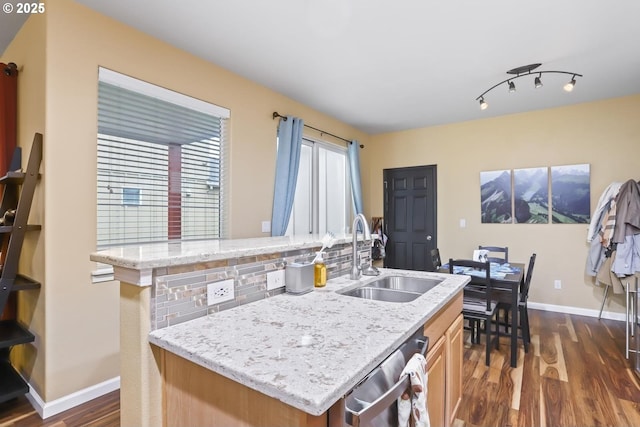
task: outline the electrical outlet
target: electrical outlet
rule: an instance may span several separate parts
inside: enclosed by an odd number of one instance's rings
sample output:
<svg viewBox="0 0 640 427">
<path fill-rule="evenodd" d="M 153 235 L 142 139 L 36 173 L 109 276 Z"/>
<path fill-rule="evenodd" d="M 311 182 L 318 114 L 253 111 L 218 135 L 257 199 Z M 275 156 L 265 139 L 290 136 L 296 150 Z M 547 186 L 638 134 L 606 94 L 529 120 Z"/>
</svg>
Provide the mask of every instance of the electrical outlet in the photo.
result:
<svg viewBox="0 0 640 427">
<path fill-rule="evenodd" d="M 234 291 L 234 279 L 227 279 L 229 280 L 220 281 L 207 284 L 207 304 L 210 305 L 216 304 L 234 299 L 235 296 Z"/>
<path fill-rule="evenodd" d="M 267 273 L 267 290 L 271 290 L 285 286 L 285 270 L 281 269 Z"/>
<path fill-rule="evenodd" d="M 560 289 L 562 288 L 561 281 L 562 280 L 556 280 L 555 279 L 554 284 L 555 289 Z"/>
</svg>

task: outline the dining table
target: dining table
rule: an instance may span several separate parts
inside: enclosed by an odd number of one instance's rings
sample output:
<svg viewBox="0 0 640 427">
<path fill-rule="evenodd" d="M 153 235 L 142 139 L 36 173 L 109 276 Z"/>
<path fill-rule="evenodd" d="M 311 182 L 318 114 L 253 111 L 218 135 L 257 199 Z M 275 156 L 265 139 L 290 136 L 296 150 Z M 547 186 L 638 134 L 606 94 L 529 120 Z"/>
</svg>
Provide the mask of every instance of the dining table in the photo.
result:
<svg viewBox="0 0 640 427">
<path fill-rule="evenodd" d="M 524 279 L 525 263 L 510 263 L 499 264 L 492 263 L 490 273 L 490 278 L 492 285 L 492 301 L 510 303 L 510 315 L 513 323 L 510 329 L 510 363 L 511 367 L 517 367 L 518 333 L 518 306 L 520 291 Z M 460 274 L 473 275 L 472 271 L 461 269 L 454 271 L 454 274 Z M 447 263 L 440 267 L 439 271 L 445 273 L 449 273 L 449 267 Z"/>
</svg>

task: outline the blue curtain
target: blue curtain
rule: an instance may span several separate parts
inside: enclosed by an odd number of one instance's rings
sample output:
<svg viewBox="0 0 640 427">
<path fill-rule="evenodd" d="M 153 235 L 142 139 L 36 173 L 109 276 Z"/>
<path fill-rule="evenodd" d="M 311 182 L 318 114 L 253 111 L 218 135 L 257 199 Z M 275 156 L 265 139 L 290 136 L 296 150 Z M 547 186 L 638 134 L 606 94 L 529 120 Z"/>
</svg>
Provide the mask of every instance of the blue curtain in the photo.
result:
<svg viewBox="0 0 640 427">
<path fill-rule="evenodd" d="M 359 151 L 360 147 L 358 141 L 352 140 L 348 145 L 348 158 L 350 169 L 350 173 L 353 204 L 354 206 L 355 215 L 363 213 L 363 203 L 360 170 Z"/>
<path fill-rule="evenodd" d="M 275 182 L 272 215 L 272 236 L 281 236 L 285 234 L 290 217 L 294 200 L 302 141 L 303 125 L 303 120 L 288 115 L 286 119 L 281 119 L 278 128 L 278 141 Z"/>
</svg>

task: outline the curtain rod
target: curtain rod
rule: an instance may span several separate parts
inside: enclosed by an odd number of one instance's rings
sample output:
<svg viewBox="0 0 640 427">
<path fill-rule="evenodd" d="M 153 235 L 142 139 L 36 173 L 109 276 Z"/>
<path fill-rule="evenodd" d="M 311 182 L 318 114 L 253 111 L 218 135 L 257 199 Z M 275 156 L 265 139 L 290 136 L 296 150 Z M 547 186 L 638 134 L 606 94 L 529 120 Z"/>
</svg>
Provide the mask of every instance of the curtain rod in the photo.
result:
<svg viewBox="0 0 640 427">
<path fill-rule="evenodd" d="M 319 132 L 323 134 L 329 135 L 333 137 L 341 140 L 350 144 L 352 143 L 352 141 L 333 134 L 314 127 L 306 124 L 304 124 L 304 126 Z M 273 116 L 272 114 L 273 119 L 280 118 L 282 118 L 285 122 L 287 119 L 287 117 L 281 115 L 277 112 L 273 112 Z M 361 143 L 360 148 L 364 148 L 364 144 L 363 146 Z"/>
</svg>

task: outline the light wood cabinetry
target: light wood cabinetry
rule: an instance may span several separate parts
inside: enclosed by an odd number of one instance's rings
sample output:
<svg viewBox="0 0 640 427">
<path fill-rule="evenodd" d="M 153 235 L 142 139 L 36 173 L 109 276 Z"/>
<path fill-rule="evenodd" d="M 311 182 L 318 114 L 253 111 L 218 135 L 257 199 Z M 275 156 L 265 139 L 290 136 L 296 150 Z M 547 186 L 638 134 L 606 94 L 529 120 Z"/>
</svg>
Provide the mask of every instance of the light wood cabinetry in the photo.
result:
<svg viewBox="0 0 640 427">
<path fill-rule="evenodd" d="M 429 337 L 430 345 L 427 355 L 428 385 L 428 391 L 427 402 L 431 427 L 448 427 L 452 425 L 462 394 L 463 333 L 463 318 L 461 314 L 462 304 L 462 296 L 461 294 L 440 311 L 439 315 L 435 317 L 424 325 L 424 334 Z"/>
<path fill-rule="evenodd" d="M 434 427 L 446 426 L 446 389 L 446 337 L 443 336 L 431 346 L 426 359 L 427 363 L 428 381 L 428 388 L 427 403 L 430 421 L 430 425 Z"/>
<path fill-rule="evenodd" d="M 452 425 L 458 408 L 461 401 L 462 393 L 463 361 L 463 316 L 461 314 L 447 331 L 446 336 L 447 352 L 446 387 L 446 393 L 447 399 L 446 412 L 448 419 L 448 426 Z"/>
<path fill-rule="evenodd" d="M 213 426 L 300 426 L 305 427 L 327 426 L 327 414 L 313 416 L 207 369 L 169 352 L 163 350 L 161 364 L 164 383 L 163 425 L 174 427 Z"/>
</svg>

